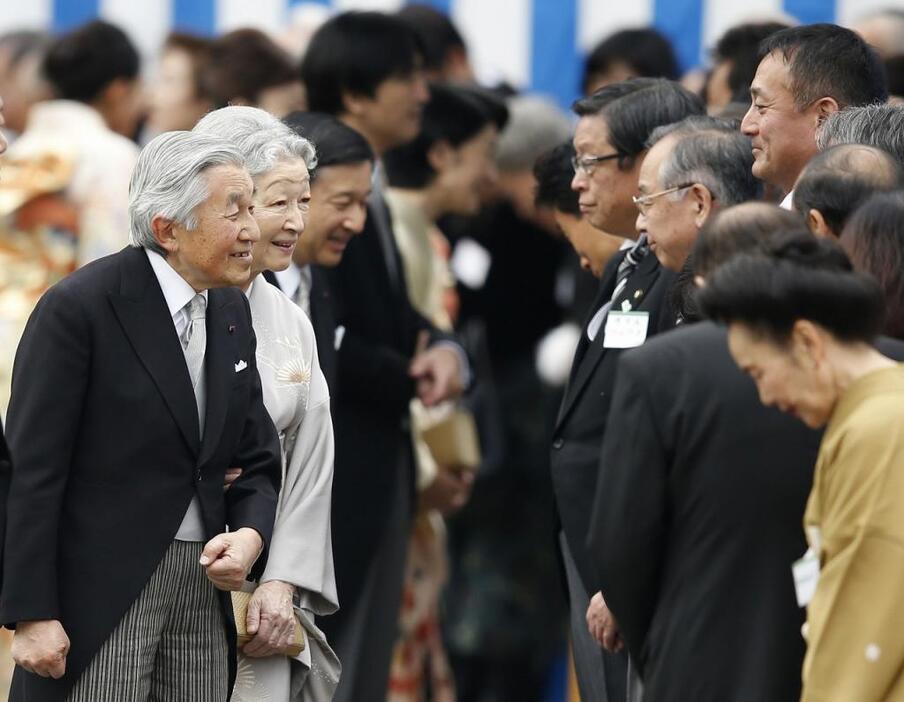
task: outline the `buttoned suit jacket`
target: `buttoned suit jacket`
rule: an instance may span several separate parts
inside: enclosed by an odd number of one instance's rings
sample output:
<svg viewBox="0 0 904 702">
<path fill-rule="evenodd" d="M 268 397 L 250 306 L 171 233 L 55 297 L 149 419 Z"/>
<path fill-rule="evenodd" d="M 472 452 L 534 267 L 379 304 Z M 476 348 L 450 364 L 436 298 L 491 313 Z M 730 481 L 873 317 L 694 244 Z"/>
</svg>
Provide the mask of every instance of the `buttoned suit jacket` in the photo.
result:
<svg viewBox="0 0 904 702">
<path fill-rule="evenodd" d="M 748 702 L 798 699 L 804 642 L 799 631 L 804 617 L 796 602 L 790 564 L 806 551 L 802 521 L 821 435 L 794 418 L 761 404 L 753 381 L 737 368 L 729 353 L 725 330 L 707 321 L 672 332 L 622 355 L 602 455 L 590 538 L 591 556 L 598 567 L 601 589 L 614 615 L 650 698 L 663 701 Z"/>
<path fill-rule="evenodd" d="M 600 452 L 608 417 L 617 364 L 622 349 L 605 348 L 605 326 L 600 328 L 593 342 L 587 338 L 587 328 L 592 318 L 601 305 L 610 299 L 615 288 L 618 267 L 627 252 L 620 252 L 609 262 L 602 276 L 598 296 L 581 329 L 581 336 L 555 426 L 550 460 L 557 512 L 571 552 L 588 593 L 595 593 L 596 576 L 594 567 L 586 552 L 586 541 L 599 469 Z M 626 280 L 625 286 L 612 305 L 613 310 L 622 310 L 622 302 L 629 302 L 632 309 L 649 312 L 648 337 L 674 324 L 668 303 L 668 291 L 676 276 L 661 267 L 654 254 L 648 253 Z"/>
<path fill-rule="evenodd" d="M 63 679 L 52 680 L 16 668 L 10 700 L 62 700 L 149 579 L 175 535 L 193 496 L 199 497 L 207 539 L 230 528 L 254 527 L 262 536 L 266 547 L 273 526 L 280 475 L 280 451 L 275 430 L 263 405 L 249 305 L 242 291 L 232 288 L 209 290 L 207 318 L 205 437 L 200 438 L 197 407 L 183 351 L 161 289 L 144 250 L 130 248 L 87 265 L 51 288 L 40 300 L 28 322 L 17 353 L 7 423 L 8 441 L 18 461 L 6 471 L 0 503 L 0 522 L 6 525 L 0 598 L 0 621 L 8 626 L 24 620 L 59 619 L 72 642 Z M 226 623 L 224 632 L 234 653 L 234 626 L 228 593 L 219 593 Z M 227 492 L 223 491 L 225 470 L 235 465 L 244 471 Z M 256 563 L 251 576 L 261 573 L 266 553 Z M 235 674 L 233 654 L 229 660 L 231 679 Z"/>
</svg>

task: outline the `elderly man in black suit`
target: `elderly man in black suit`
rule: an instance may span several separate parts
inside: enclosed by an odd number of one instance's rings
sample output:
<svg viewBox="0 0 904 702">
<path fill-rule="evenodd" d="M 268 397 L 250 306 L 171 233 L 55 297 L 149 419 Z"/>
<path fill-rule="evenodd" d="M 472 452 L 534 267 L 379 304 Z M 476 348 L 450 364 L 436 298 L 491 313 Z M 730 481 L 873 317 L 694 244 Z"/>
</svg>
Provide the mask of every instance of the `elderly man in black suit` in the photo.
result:
<svg viewBox="0 0 904 702">
<path fill-rule="evenodd" d="M 805 645 L 799 631 L 803 618 L 795 600 L 791 564 L 807 550 L 801 524 L 820 436 L 779 412 L 761 406 L 754 383 L 732 363 L 724 328 L 702 321 L 656 339 L 620 359 L 609 430 L 604 441 L 590 540 L 590 554 L 599 568 L 601 587 L 619 626 L 604 632 L 606 646 L 616 646 L 619 635 L 624 639 L 643 684 L 646 700 L 711 702 L 797 699 L 800 691 L 800 669 Z M 702 277 L 731 255 L 765 245 L 774 232 L 806 229 L 799 216 L 764 203 L 751 203 L 719 212 L 701 233 L 694 248 L 695 274 Z"/>
<path fill-rule="evenodd" d="M 555 427 L 551 455 L 552 480 L 562 529 L 560 543 L 567 577 L 571 612 L 571 632 L 579 686 L 583 698 L 619 702 L 625 698 L 626 657 L 606 654 L 591 637 L 585 617 L 595 620 L 606 615 L 600 597 L 595 597 L 592 612 L 588 613 L 589 598 L 598 591 L 597 575 L 585 547 L 598 470 L 599 450 L 606 424 L 619 349 L 638 345 L 670 321 L 665 309 L 665 294 L 673 276 L 662 269 L 642 238 L 632 247 L 614 256 L 603 273 L 598 295 L 586 318 Z M 637 214 L 632 198 L 637 192 L 639 170 L 646 153 L 646 143 L 654 129 L 703 112 L 702 102 L 676 83 L 662 79 L 643 78 L 610 85 L 574 104 L 579 120 L 574 137 L 575 158 L 573 187 L 579 194 L 580 211 L 593 226 L 614 235 L 636 238 L 634 225 Z M 622 322 L 639 322 L 640 327 L 625 337 L 626 327 L 616 328 Z"/>
<path fill-rule="evenodd" d="M 234 627 L 228 590 L 239 589 L 246 577 L 260 571 L 274 520 L 281 459 L 275 431 L 263 405 L 248 301 L 235 286 L 246 283 L 251 267 L 251 248 L 259 233 L 250 211 L 252 184 L 239 153 L 230 144 L 208 135 L 172 131 L 156 138 L 143 149 L 130 184 L 131 247 L 84 267 L 48 290 L 33 312 L 18 349 L 8 416 L 8 438 L 16 463 L 3 482 L 0 508 L 6 528 L 0 589 L 0 621 L 15 628 L 12 700 L 122 701 L 191 699 L 214 702 L 228 699 L 234 672 Z M 224 475 L 231 465 L 244 470 L 225 494 Z"/>
</svg>

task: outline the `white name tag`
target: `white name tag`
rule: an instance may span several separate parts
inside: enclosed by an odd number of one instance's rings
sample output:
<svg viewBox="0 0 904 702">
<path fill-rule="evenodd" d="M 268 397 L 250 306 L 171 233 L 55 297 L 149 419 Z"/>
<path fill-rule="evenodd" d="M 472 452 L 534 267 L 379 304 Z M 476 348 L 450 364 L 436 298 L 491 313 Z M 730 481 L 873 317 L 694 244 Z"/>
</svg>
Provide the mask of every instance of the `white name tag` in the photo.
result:
<svg viewBox="0 0 904 702">
<path fill-rule="evenodd" d="M 649 313 L 642 311 L 622 312 L 610 311 L 606 319 L 604 344 L 604 348 L 633 348 L 643 344 L 647 335 L 649 319 Z"/>
<path fill-rule="evenodd" d="M 793 563 L 792 568 L 798 605 L 803 607 L 809 604 L 813 597 L 820 577 L 820 567 L 819 556 L 813 548 L 809 548 L 802 558 Z"/>
</svg>

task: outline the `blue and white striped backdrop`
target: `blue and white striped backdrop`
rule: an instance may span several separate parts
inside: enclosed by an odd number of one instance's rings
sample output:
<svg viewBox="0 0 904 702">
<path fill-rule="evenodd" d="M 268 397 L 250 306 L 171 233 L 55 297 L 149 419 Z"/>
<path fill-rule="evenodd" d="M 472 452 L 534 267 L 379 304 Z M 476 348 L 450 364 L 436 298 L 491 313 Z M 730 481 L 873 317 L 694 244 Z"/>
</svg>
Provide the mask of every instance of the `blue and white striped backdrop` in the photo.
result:
<svg viewBox="0 0 904 702">
<path fill-rule="evenodd" d="M 653 24 L 673 39 L 683 68 L 691 68 L 705 61 L 706 51 L 725 29 L 742 20 L 788 14 L 802 22 L 833 21 L 845 24 L 874 9 L 896 5 L 904 8 L 904 0 L 428 0 L 435 6 L 451 14 L 466 38 L 478 76 L 487 83 L 505 79 L 515 85 L 551 94 L 566 106 L 576 95 L 582 54 L 609 33 L 620 28 Z M 404 4 L 402 0 L 5 0 L 0 15 L 0 30 L 29 27 L 62 30 L 99 15 L 126 28 L 145 54 L 151 56 L 171 27 L 212 35 L 246 25 L 268 30 L 280 30 L 296 5 L 315 4 L 336 10 L 357 9 L 393 10 Z"/>
</svg>

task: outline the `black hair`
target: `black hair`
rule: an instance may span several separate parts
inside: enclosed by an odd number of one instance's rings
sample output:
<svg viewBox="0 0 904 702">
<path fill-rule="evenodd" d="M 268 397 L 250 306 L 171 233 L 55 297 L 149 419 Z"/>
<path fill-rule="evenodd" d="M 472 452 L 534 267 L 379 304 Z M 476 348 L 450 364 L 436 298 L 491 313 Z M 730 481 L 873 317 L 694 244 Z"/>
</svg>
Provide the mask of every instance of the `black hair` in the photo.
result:
<svg viewBox="0 0 904 702">
<path fill-rule="evenodd" d="M 546 206 L 571 215 L 580 216 L 580 210 L 578 202 L 578 193 L 571 189 L 571 182 L 574 176 L 572 162 L 575 152 L 572 143 L 568 141 L 559 145 L 539 156 L 534 165 L 533 172 L 537 184 L 535 194 L 535 204 L 539 206 Z"/>
<path fill-rule="evenodd" d="M 873 276 L 882 288 L 886 302 L 886 318 L 883 331 L 886 335 L 904 340 L 904 196 L 901 192 L 877 193 L 869 198 L 850 218 L 841 235 L 840 243 L 850 257 L 855 269 Z"/>
<path fill-rule="evenodd" d="M 43 60 L 43 72 L 59 98 L 87 103 L 96 100 L 110 84 L 117 79 L 134 80 L 139 74 L 140 62 L 137 50 L 127 35 L 118 27 L 107 22 L 96 20 L 83 25 L 57 38 L 50 46 Z"/>
<path fill-rule="evenodd" d="M 757 333 L 780 345 L 787 344 L 796 321 L 805 320 L 818 324 L 842 342 L 873 342 L 880 332 L 883 321 L 884 297 L 878 283 L 870 276 L 853 271 L 851 262 L 836 242 L 799 231 L 790 231 L 777 236 L 767 252 L 742 254 L 731 259 L 712 274 L 697 298 L 705 315 L 721 323 L 739 322 L 754 329 Z"/>
<path fill-rule="evenodd" d="M 680 76 L 678 65 L 672 45 L 663 34 L 652 28 L 625 29 L 614 33 L 599 43 L 590 53 L 586 61 L 582 86 L 586 94 L 595 76 L 606 72 L 615 64 L 621 63 L 626 65 L 639 77 L 665 78 L 675 80 Z"/>
<path fill-rule="evenodd" d="M 492 121 L 490 116 L 480 103 L 465 91 L 448 85 L 432 84 L 430 88 L 430 98 L 424 108 L 420 133 L 413 141 L 390 150 L 383 155 L 383 163 L 389 184 L 394 187 L 419 189 L 428 185 L 436 175 L 429 161 L 429 152 L 434 145 L 440 142 L 446 142 L 453 147 L 458 147 L 473 138 Z"/>
<path fill-rule="evenodd" d="M 316 179 L 317 173 L 320 169 L 331 166 L 359 164 L 365 162 L 373 163 L 375 159 L 374 153 L 368 142 L 361 134 L 332 115 L 322 113 L 297 111 L 289 114 L 283 121 L 297 133 L 313 143 L 317 154 L 317 166 L 311 174 L 312 180 Z"/>
<path fill-rule="evenodd" d="M 731 102 L 750 103 L 749 89 L 760 60 L 759 49 L 761 42 L 776 32 L 788 28 L 787 24 L 776 22 L 764 22 L 760 23 L 746 23 L 735 26 L 726 31 L 718 41 L 712 53 L 714 63 L 731 62 L 727 80 L 732 96 Z"/>
<path fill-rule="evenodd" d="M 875 192 L 894 190 L 902 186 L 902 168 L 894 157 L 879 148 L 857 144 L 844 144 L 832 147 L 818 154 L 807 165 L 795 185 L 793 201 L 793 207 L 805 217 L 812 208 L 820 212 L 832 232 L 838 237 L 851 214 Z"/>
<path fill-rule="evenodd" d="M 441 70 L 450 51 L 458 50 L 466 54 L 466 45 L 461 35 L 449 17 L 444 13 L 429 5 L 416 3 L 405 6 L 397 12 L 396 16 L 403 20 L 418 36 L 423 50 L 424 65 L 425 69 L 437 71 Z"/>
<path fill-rule="evenodd" d="M 792 27 L 773 33 L 760 44 L 759 59 L 776 52 L 789 66 L 791 81 L 790 89 L 798 108 L 802 108 L 823 97 L 833 97 L 840 108 L 885 102 L 888 96 L 884 67 L 876 51 L 853 31 L 836 25 L 823 23 Z"/>
<path fill-rule="evenodd" d="M 590 96 L 579 99 L 573 105 L 574 112 L 580 117 L 598 116 L 604 119 L 608 129 L 610 142 L 620 155 L 619 166 L 624 169 L 632 166 L 635 158 L 646 150 L 646 144 L 652 133 L 657 127 L 679 121 L 691 115 L 705 115 L 705 108 L 700 98 L 676 82 L 660 78 L 635 78 L 603 87 Z"/>
<path fill-rule="evenodd" d="M 336 15 L 321 26 L 311 39 L 301 65 L 301 76 L 307 90 L 308 105 L 311 110 L 337 115 L 344 112 L 343 96 L 348 93 L 372 98 L 381 83 L 390 78 L 411 76 L 422 59 L 423 51 L 417 36 L 405 22 L 397 17 L 377 12 L 363 12 L 353 11 Z"/>
<path fill-rule="evenodd" d="M 886 74 L 889 94 L 895 96 L 904 96 L 904 55 L 898 55 L 887 58 L 884 62 L 884 66 Z"/>
<path fill-rule="evenodd" d="M 236 99 L 243 99 L 253 103 L 257 102 L 262 91 L 271 87 L 284 85 L 299 81 L 295 66 L 287 53 L 268 36 L 258 29 L 246 28 L 230 32 L 211 41 L 206 51 L 207 59 L 201 74 L 202 94 L 218 108 L 226 106 Z"/>
</svg>

